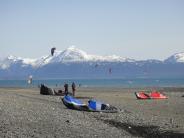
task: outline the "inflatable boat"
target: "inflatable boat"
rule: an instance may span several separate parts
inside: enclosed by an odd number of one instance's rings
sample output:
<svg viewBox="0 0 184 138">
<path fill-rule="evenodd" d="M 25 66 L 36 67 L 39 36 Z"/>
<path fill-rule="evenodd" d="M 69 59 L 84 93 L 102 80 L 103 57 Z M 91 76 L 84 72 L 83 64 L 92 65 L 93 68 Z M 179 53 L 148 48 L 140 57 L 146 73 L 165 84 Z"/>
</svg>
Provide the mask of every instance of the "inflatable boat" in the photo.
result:
<svg viewBox="0 0 184 138">
<path fill-rule="evenodd" d="M 163 94 L 159 92 L 155 91 L 156 92 L 151 92 L 150 95 L 151 99 L 167 99 L 168 97 Z"/>
<path fill-rule="evenodd" d="M 138 100 L 139 99 L 167 99 L 168 97 L 161 93 L 156 91 L 154 91 L 148 94 L 144 92 L 135 92 L 135 94 Z"/>
<path fill-rule="evenodd" d="M 115 107 L 106 103 L 101 102 L 93 99 L 94 100 L 89 100 L 88 103 L 88 107 L 90 111 L 103 112 L 105 112 L 114 113 L 118 111 L 119 110 Z"/>
<path fill-rule="evenodd" d="M 119 110 L 115 107 L 108 104 L 106 104 L 102 102 L 95 100 L 90 100 L 88 101 L 88 105 L 84 103 L 80 100 L 75 98 L 72 96 L 66 95 L 66 97 L 65 95 L 63 99 L 62 97 L 62 101 L 65 106 L 70 109 L 72 109 L 84 111 L 99 112 L 107 112 L 114 113 L 118 111 Z"/>
<path fill-rule="evenodd" d="M 65 106 L 70 109 L 81 110 L 88 110 L 88 106 L 81 101 L 82 100 L 77 99 L 72 96 L 68 95 L 65 95 L 63 99 L 62 97 L 62 101 Z"/>
</svg>

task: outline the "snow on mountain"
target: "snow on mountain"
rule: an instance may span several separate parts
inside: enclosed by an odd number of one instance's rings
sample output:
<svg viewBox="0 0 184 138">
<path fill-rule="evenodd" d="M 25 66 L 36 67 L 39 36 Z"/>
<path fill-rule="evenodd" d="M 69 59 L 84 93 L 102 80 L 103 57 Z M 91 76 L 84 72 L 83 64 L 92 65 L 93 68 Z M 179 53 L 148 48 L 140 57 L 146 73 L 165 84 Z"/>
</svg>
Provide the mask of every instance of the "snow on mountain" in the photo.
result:
<svg viewBox="0 0 184 138">
<path fill-rule="evenodd" d="M 170 63 L 184 63 L 184 52 L 180 53 L 178 53 L 171 56 L 165 60 L 165 62 Z"/>
<path fill-rule="evenodd" d="M 11 55 L 6 58 L 1 60 L 0 66 L 2 69 L 6 69 L 10 67 L 10 65 L 18 62 L 18 58 L 14 56 Z"/>
<path fill-rule="evenodd" d="M 75 61 L 73 62 L 78 61 L 90 61 L 92 62 L 97 61 L 101 62 L 99 61 L 104 62 L 123 62 L 127 61 L 127 62 L 131 61 L 130 62 L 134 60 L 132 60 L 127 58 L 123 58 L 119 56 L 114 55 L 110 56 L 104 56 L 92 55 L 88 54 L 85 52 L 72 46 L 73 47 L 70 47 L 63 51 L 60 55 L 60 57 L 63 59 L 61 60 L 65 62 L 69 61 L 67 62 L 72 61 L 72 62 Z"/>
<path fill-rule="evenodd" d="M 88 61 L 103 62 L 133 62 L 136 60 L 126 58 L 122 58 L 122 57 L 116 55 L 108 56 L 103 56 L 89 55 L 89 57 Z"/>
<path fill-rule="evenodd" d="M 65 50 L 63 51 L 58 51 L 56 50 L 53 56 L 49 55 L 48 56 L 44 56 L 40 58 L 35 61 L 35 66 L 39 67 L 47 64 L 53 63 L 57 63 L 72 62 L 82 61 L 86 61 L 88 60 L 88 56 L 84 51 L 77 49 L 73 47 L 70 47 Z"/>
<path fill-rule="evenodd" d="M 65 61 L 84 61 L 89 60 L 90 56 L 85 52 L 81 50 L 76 48 L 73 46 L 68 48 L 62 52 L 61 53 L 60 55 L 59 55 L 62 60 Z"/>
<path fill-rule="evenodd" d="M 34 66 L 35 64 L 36 59 L 23 58 L 14 56 L 13 55 L 9 55 L 7 58 L 3 59 L 1 59 L 0 64 L 0 68 L 2 69 L 6 69 L 10 67 L 12 65 L 17 64 L 21 64 L 22 67 L 29 66 L 29 65 Z"/>
<path fill-rule="evenodd" d="M 23 64 L 35 66 L 36 62 L 35 64 L 36 60 L 37 59 L 24 58 L 23 59 L 21 58 Z"/>
<path fill-rule="evenodd" d="M 133 62 L 134 60 L 126 58 L 123 58 L 119 56 L 114 55 L 110 56 L 104 56 L 90 55 L 85 52 L 73 46 L 68 48 L 63 51 L 58 51 L 56 50 L 53 56 L 50 55 L 42 57 L 36 60 L 34 64 L 38 67 L 48 64 L 53 63 L 60 63 L 77 62 Z"/>
</svg>

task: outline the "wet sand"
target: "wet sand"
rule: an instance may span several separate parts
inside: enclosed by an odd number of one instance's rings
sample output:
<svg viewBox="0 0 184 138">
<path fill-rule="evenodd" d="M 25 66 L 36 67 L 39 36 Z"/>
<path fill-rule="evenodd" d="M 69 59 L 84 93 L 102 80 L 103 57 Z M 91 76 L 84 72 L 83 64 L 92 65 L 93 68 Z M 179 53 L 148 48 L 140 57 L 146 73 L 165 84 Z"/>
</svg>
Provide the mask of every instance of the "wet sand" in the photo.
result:
<svg viewBox="0 0 184 138">
<path fill-rule="evenodd" d="M 121 110 L 117 113 L 110 113 L 88 112 L 79 111 L 67 109 L 61 102 L 61 96 L 44 96 L 39 94 L 39 89 L 5 88 L 0 88 L 0 137 L 33 137 L 37 138 L 44 137 L 85 137 L 106 137 L 104 138 L 115 137 L 184 137 L 184 98 L 181 96 L 184 95 L 184 88 L 159 88 L 170 98 L 163 100 L 137 100 L 134 94 L 135 91 L 140 90 L 131 88 L 126 89 L 120 88 L 78 88 L 75 96 L 87 102 L 91 98 L 97 99 L 113 105 Z"/>
</svg>

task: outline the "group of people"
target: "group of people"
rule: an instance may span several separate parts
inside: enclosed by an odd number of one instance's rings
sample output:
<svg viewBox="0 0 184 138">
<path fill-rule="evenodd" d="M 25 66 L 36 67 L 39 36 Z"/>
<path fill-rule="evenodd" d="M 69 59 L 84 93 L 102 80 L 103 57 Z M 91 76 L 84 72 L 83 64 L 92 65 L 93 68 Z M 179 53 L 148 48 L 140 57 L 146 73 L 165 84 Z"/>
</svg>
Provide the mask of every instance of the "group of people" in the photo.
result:
<svg viewBox="0 0 184 138">
<path fill-rule="evenodd" d="M 72 92 L 73 96 L 75 96 L 76 88 L 76 86 L 74 82 L 73 82 L 71 86 L 72 88 Z M 66 82 L 64 85 L 64 91 L 66 95 L 69 93 L 68 88 L 68 84 Z"/>
<path fill-rule="evenodd" d="M 76 86 L 74 82 L 73 82 L 71 86 L 72 90 L 72 93 L 69 92 L 69 85 L 66 83 L 64 83 L 64 91 L 60 89 L 57 91 L 51 88 L 50 88 L 43 84 L 37 86 L 40 88 L 40 94 L 47 95 L 68 95 L 69 94 L 75 96 L 76 90 Z M 56 86 L 57 88 L 57 85 Z"/>
</svg>

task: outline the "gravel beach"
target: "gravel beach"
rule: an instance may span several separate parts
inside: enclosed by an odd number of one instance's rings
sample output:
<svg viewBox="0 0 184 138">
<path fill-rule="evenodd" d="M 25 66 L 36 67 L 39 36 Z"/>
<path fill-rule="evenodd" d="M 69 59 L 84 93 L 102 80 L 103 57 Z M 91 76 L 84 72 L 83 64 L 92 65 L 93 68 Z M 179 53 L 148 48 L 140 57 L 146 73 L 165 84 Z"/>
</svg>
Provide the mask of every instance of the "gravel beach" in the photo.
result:
<svg viewBox="0 0 184 138">
<path fill-rule="evenodd" d="M 39 138 L 52 138 L 69 137 L 73 138 L 84 137 L 91 137 L 92 138 L 97 137 L 101 138 L 130 137 L 184 137 L 184 96 L 184 88 L 158 88 L 170 98 L 162 100 L 137 100 L 134 94 L 135 91 L 141 90 L 142 89 L 124 88 L 77 88 L 76 97 L 86 102 L 91 98 L 100 100 L 115 106 L 119 109 L 119 113 L 110 113 L 90 112 L 71 110 L 66 108 L 61 101 L 61 96 L 45 96 L 39 94 L 39 89 L 33 88 L 28 89 L 18 88 L 0 88 L 0 137 L 11 138 L 24 138 L 28 137 Z"/>
</svg>

